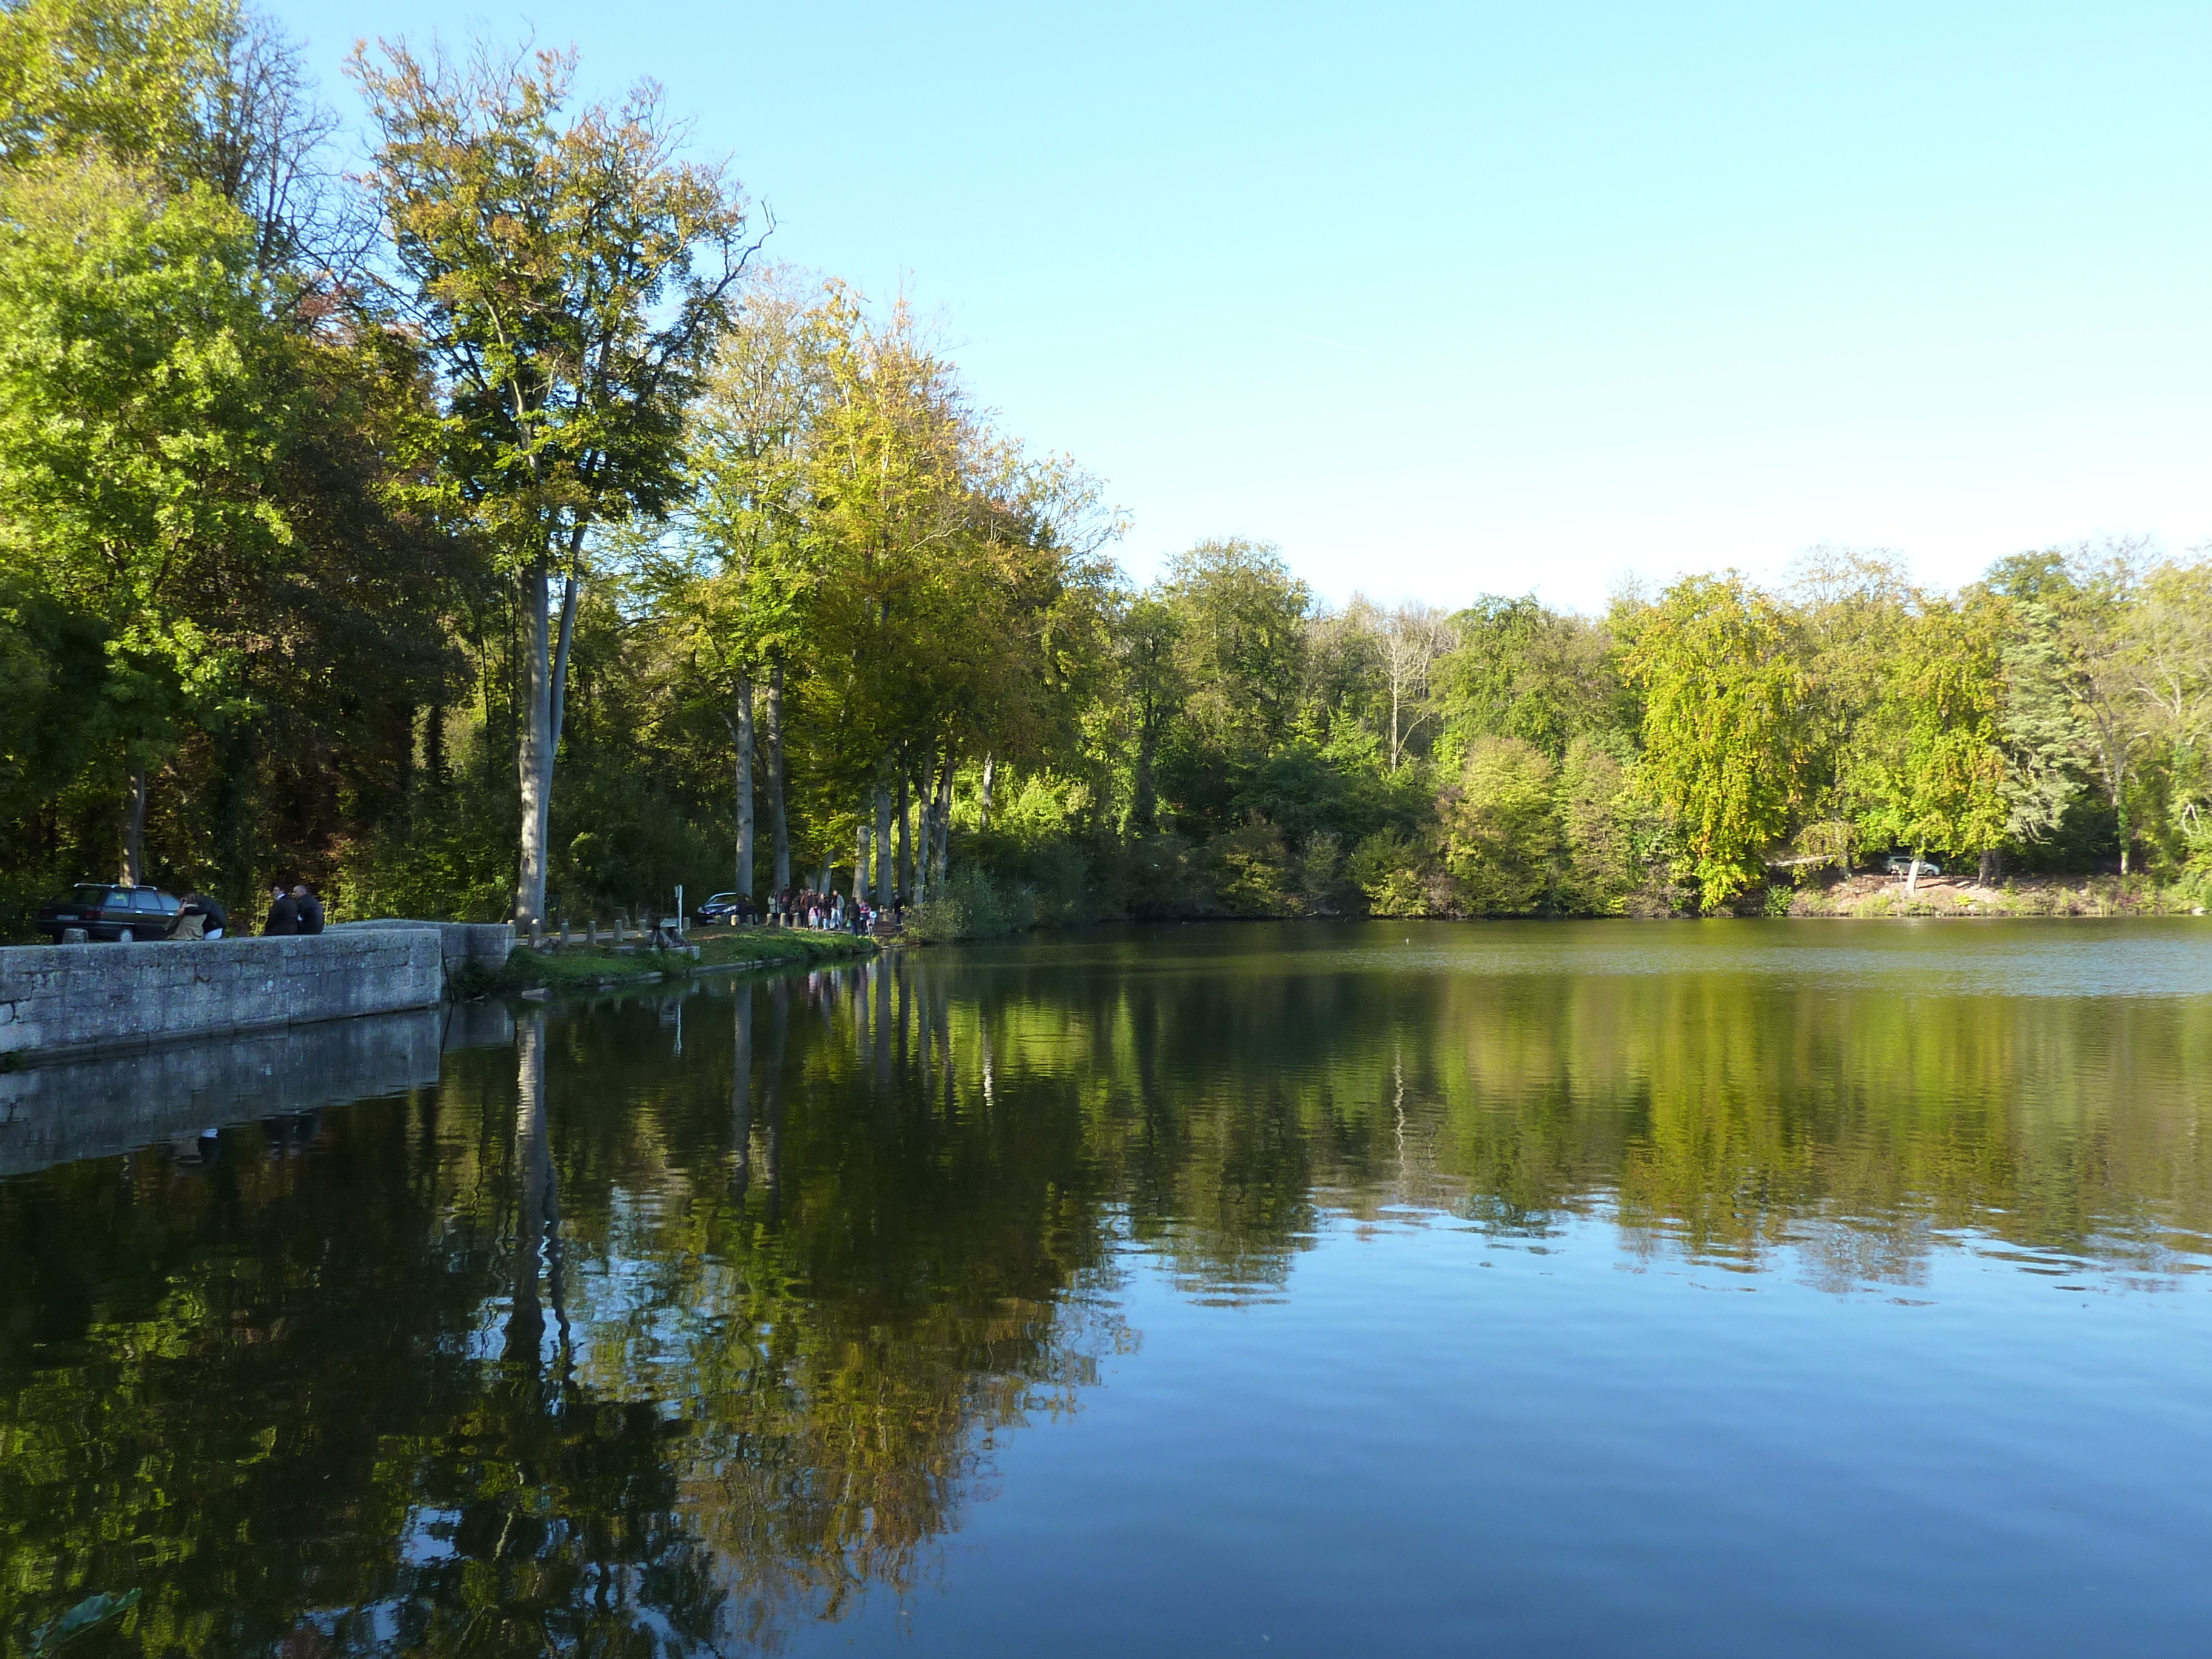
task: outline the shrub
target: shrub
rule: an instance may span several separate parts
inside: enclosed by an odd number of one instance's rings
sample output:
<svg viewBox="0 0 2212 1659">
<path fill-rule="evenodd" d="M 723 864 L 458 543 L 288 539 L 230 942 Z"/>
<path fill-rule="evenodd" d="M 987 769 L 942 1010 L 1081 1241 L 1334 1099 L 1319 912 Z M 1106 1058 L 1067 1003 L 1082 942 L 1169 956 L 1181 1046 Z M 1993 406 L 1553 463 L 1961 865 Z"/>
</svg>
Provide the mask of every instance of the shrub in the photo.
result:
<svg viewBox="0 0 2212 1659">
<path fill-rule="evenodd" d="M 1345 863 L 1346 883 L 1361 895 L 1373 915 L 1401 917 L 1426 915 L 1432 912 L 1420 851 L 1411 839 L 1395 829 L 1384 829 L 1364 839 Z"/>
<path fill-rule="evenodd" d="M 908 914 L 907 931 L 921 943 L 940 943 L 959 939 L 998 937 L 1036 926 L 1038 919 L 1036 896 L 1032 890 L 1004 884 L 985 871 L 971 866 L 955 869 L 941 890 Z"/>
<path fill-rule="evenodd" d="M 1443 802 L 1444 866 L 1457 888 L 1461 908 L 1472 914 L 1527 914 L 1547 899 L 1554 884 L 1559 840 L 1552 797 L 1556 769 L 1542 753 L 1517 738 L 1486 738 L 1468 749 L 1459 787 Z"/>
<path fill-rule="evenodd" d="M 1302 914 L 1303 908 L 1295 894 L 1297 884 L 1288 848 L 1280 830 L 1255 812 L 1234 830 L 1209 844 L 1218 872 L 1218 890 L 1223 909 L 1231 915 L 1261 917 Z"/>
<path fill-rule="evenodd" d="M 1620 915 L 1632 895 L 1646 884 L 1649 875 L 1634 847 L 1637 805 L 1629 771 L 1620 757 L 1588 738 L 1577 738 L 1569 746 L 1559 773 L 1558 809 L 1562 858 L 1555 902 L 1562 909 L 1589 915 Z"/>
</svg>

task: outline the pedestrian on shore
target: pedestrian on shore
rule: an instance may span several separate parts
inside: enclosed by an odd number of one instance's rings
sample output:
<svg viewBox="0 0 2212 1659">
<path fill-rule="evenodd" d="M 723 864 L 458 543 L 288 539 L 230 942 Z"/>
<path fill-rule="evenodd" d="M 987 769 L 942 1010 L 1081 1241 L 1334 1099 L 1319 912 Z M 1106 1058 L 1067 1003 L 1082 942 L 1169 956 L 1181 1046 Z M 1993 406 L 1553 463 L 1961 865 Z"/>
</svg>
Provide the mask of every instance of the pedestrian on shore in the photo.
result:
<svg viewBox="0 0 2212 1659">
<path fill-rule="evenodd" d="M 184 895 L 174 927 L 169 936 L 174 939 L 216 940 L 223 937 L 228 918 L 219 902 L 194 890 Z"/>
<path fill-rule="evenodd" d="M 306 884 L 296 884 L 290 891 L 295 907 L 298 933 L 304 935 L 319 935 L 325 928 L 325 912 L 319 901 Z"/>
<path fill-rule="evenodd" d="M 297 904 L 281 884 L 271 888 L 271 902 L 263 929 L 264 937 L 287 937 L 295 935 L 299 931 L 299 916 Z"/>
</svg>

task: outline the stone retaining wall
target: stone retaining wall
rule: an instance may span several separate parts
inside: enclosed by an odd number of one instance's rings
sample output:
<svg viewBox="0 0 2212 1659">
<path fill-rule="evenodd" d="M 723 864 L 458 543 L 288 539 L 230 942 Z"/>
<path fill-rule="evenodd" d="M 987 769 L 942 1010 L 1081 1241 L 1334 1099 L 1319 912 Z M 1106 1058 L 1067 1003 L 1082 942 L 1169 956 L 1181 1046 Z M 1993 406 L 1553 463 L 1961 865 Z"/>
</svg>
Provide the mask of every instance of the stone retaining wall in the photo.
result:
<svg viewBox="0 0 2212 1659">
<path fill-rule="evenodd" d="M 331 929 L 318 936 L 164 943 L 67 945 L 0 949 L 0 1055 L 20 1063 L 131 1049 L 161 1042 L 436 1006 L 445 991 L 444 947 L 438 930 L 428 926 Z"/>
<path fill-rule="evenodd" d="M 448 975 L 465 962 L 492 971 L 505 966 L 516 941 L 512 923 L 476 924 L 392 919 L 381 919 L 332 924 L 328 932 L 362 929 L 434 928 L 439 932 Z"/>
</svg>

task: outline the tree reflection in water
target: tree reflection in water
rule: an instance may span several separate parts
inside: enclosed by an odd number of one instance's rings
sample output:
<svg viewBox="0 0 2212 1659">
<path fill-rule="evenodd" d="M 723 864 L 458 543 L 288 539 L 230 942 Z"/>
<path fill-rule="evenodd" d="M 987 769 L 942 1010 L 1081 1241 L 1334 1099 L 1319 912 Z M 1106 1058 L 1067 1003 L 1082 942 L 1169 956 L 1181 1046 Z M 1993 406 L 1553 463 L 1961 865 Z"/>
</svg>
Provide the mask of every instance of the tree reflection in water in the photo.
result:
<svg viewBox="0 0 2212 1659">
<path fill-rule="evenodd" d="M 2081 1258 L 2151 1273 L 2201 1262 L 2212 1178 L 2191 1081 L 2212 1058 L 2212 1012 L 2189 997 L 1918 995 L 1716 964 L 1711 972 L 1423 971 L 1363 955 L 1301 964 L 1255 931 L 1189 948 L 927 954 L 660 1000 L 616 998 L 526 1018 L 511 1048 L 452 1054 L 437 1087 L 325 1112 L 274 1157 L 144 1151 L 0 1183 L 0 1546 L 12 1643 L 98 1595 L 139 1599 L 71 1644 L 71 1653 L 770 1651 L 799 1626 L 927 1583 L 1010 1431 L 1077 1408 L 1107 1356 L 1137 1346 L 1117 1311 L 1118 1262 L 1149 1255 L 1193 1296 L 1228 1302 L 1284 1295 L 1297 1257 L 1324 1224 L 1466 1225 L 1534 1237 L 1578 1215 L 1608 1218 L 1628 1251 L 1796 1270 L 1835 1287 L 1912 1281 L 1954 1237 L 2059 1265 Z"/>
</svg>

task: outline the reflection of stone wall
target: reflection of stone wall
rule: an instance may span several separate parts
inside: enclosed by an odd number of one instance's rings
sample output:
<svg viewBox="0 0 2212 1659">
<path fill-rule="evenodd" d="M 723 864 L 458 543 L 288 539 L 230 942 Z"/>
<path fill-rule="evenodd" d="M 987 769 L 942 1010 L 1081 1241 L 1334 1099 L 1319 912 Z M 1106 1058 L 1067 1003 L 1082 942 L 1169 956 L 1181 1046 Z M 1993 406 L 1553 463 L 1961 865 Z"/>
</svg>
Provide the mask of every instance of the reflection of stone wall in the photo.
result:
<svg viewBox="0 0 2212 1659">
<path fill-rule="evenodd" d="M 261 938 L 197 942 L 57 945 L 0 949 L 0 1054 L 40 1060 L 142 1046 L 150 1042 L 430 1006 L 444 998 L 442 947 L 438 931 L 428 927 L 336 930 L 314 937 Z"/>
<path fill-rule="evenodd" d="M 295 1115 L 327 1106 L 436 1085 L 447 1020 L 441 1010 L 425 1009 L 185 1044 L 171 1044 L 111 1058 L 94 1058 L 0 1073 L 0 1176 L 124 1151 L 259 1117 Z M 137 947 L 98 947 L 122 954 Z"/>
<path fill-rule="evenodd" d="M 488 1000 L 451 1006 L 447 1012 L 443 1047 L 449 1052 L 465 1048 L 510 1046 L 514 1042 L 516 1024 L 514 1011 L 505 1003 Z"/>
</svg>

